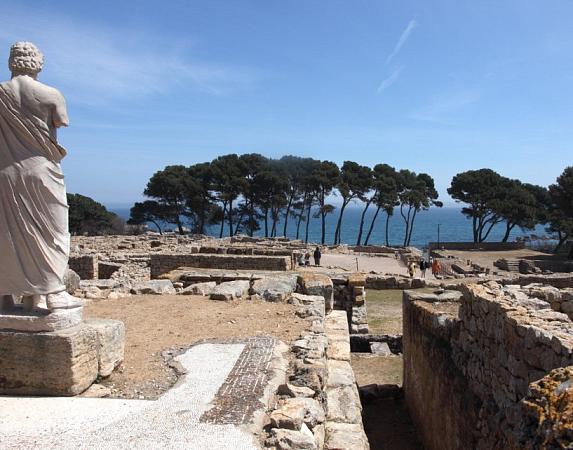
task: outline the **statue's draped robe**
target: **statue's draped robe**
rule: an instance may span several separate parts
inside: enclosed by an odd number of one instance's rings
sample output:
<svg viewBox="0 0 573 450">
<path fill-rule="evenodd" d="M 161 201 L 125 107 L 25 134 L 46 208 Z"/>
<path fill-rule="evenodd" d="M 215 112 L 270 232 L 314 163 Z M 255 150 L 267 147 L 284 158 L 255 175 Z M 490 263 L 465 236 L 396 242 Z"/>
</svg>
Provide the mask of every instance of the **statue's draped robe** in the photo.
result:
<svg viewBox="0 0 573 450">
<path fill-rule="evenodd" d="M 64 290 L 64 277 L 68 261 L 70 240 L 68 229 L 68 209 L 63 175 L 59 163 L 67 152 L 51 137 L 47 124 L 39 118 L 23 113 L 8 88 L 0 85 L 0 294 L 26 295 L 55 293 Z"/>
</svg>

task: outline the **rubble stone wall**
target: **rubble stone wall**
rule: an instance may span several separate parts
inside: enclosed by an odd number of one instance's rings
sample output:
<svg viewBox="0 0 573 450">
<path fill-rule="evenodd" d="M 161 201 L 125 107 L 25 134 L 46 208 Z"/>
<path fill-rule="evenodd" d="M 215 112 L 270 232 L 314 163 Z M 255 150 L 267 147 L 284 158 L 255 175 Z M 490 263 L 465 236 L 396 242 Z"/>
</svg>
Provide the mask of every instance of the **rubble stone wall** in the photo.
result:
<svg viewBox="0 0 573 450">
<path fill-rule="evenodd" d="M 85 255 L 81 256 L 70 256 L 68 264 L 70 268 L 78 274 L 82 280 L 89 280 L 98 278 L 98 259 L 97 255 Z"/>
<path fill-rule="evenodd" d="M 516 250 L 525 248 L 525 244 L 522 242 L 484 242 L 480 243 L 468 242 L 429 242 L 429 249 L 458 250 L 471 250 L 478 249 L 488 251 L 495 251 Z"/>
<path fill-rule="evenodd" d="M 199 253 L 206 254 L 216 254 L 239 255 L 250 255 L 273 256 L 293 256 L 293 249 L 281 249 L 258 247 L 238 247 L 226 246 L 228 247 L 220 246 L 201 246 L 199 249 Z"/>
<path fill-rule="evenodd" d="M 470 448 L 482 449 L 501 448 L 518 448 L 523 436 L 537 433 L 525 419 L 522 400 L 527 394 L 531 383 L 544 377 L 553 369 L 573 365 L 573 322 L 564 314 L 552 310 L 548 303 L 538 299 L 516 295 L 494 283 L 462 287 L 463 296 L 458 303 L 432 294 L 420 295 L 406 290 L 403 303 L 404 323 L 403 345 L 404 355 L 404 388 L 409 411 L 426 449 L 447 449 Z"/>
<path fill-rule="evenodd" d="M 213 269 L 238 270 L 250 270 L 287 271 L 292 270 L 292 261 L 290 257 L 278 256 L 261 256 L 205 254 L 152 254 L 150 259 L 151 273 L 151 278 L 154 279 L 164 274 L 181 267 L 189 267 Z"/>
</svg>

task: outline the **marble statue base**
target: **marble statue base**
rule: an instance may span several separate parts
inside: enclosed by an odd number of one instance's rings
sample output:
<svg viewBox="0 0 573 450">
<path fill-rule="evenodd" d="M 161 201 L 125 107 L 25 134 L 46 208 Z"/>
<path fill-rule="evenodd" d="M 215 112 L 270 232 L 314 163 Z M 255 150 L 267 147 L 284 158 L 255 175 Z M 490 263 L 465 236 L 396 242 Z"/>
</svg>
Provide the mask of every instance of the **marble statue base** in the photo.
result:
<svg viewBox="0 0 573 450">
<path fill-rule="evenodd" d="M 27 332 L 8 330 L 0 330 L 0 395 L 72 396 L 82 393 L 99 377 L 109 376 L 114 369 L 122 363 L 125 337 L 125 327 L 121 321 L 99 319 L 92 324 L 88 320 L 70 328 L 48 332 Z"/>
<path fill-rule="evenodd" d="M 6 311 L 0 313 L 0 330 L 8 330 L 28 332 L 45 332 L 61 330 L 79 325 L 82 321 L 82 314 L 83 308 L 79 307 L 67 309 L 59 309 L 52 312 L 46 309 L 41 309 L 34 311 L 26 311 L 22 304 L 18 304 Z"/>
</svg>

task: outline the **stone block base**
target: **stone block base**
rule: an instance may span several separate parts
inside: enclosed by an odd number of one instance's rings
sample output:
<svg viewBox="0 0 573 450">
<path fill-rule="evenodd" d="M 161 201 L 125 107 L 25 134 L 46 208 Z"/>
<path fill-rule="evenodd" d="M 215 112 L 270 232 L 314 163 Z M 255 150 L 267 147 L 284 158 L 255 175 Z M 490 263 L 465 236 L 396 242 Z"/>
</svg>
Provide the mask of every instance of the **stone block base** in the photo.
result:
<svg viewBox="0 0 573 450">
<path fill-rule="evenodd" d="M 56 331 L 32 333 L 0 330 L 0 395 L 72 396 L 82 393 L 93 383 L 98 376 L 108 376 L 123 358 L 124 324 L 116 321 L 99 321 L 95 326 L 86 321 L 74 327 Z"/>
<path fill-rule="evenodd" d="M 77 326 L 82 322 L 82 307 L 67 309 L 59 309 L 52 312 L 47 310 L 30 312 L 25 311 L 22 305 L 16 305 L 10 310 L 0 314 L 0 330 L 9 330 L 27 332 L 49 332 Z"/>
</svg>

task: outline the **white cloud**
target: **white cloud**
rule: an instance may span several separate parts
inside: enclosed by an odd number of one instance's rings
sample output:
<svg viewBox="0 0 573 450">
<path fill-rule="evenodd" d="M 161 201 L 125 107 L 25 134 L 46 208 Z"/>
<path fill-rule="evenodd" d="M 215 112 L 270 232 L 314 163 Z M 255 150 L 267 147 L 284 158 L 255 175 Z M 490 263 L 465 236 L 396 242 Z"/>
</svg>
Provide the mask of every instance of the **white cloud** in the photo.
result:
<svg viewBox="0 0 573 450">
<path fill-rule="evenodd" d="M 399 39 L 394 48 L 391 54 L 387 57 L 386 61 L 386 65 L 390 64 L 390 63 L 397 55 L 408 40 L 414 30 L 418 25 L 417 20 L 413 19 L 409 21 L 406 27 L 401 34 Z"/>
<path fill-rule="evenodd" d="M 388 88 L 397 81 L 401 73 L 403 68 L 402 66 L 399 66 L 395 68 L 394 69 L 389 76 L 388 76 L 383 80 L 382 81 L 378 87 L 377 91 L 378 95 Z"/>
<path fill-rule="evenodd" d="M 409 117 L 416 120 L 440 123 L 451 123 L 453 115 L 460 112 L 465 108 L 479 101 L 482 95 L 478 90 L 467 89 L 454 91 L 436 97 L 428 104 L 411 113 Z"/>
<path fill-rule="evenodd" d="M 45 55 L 46 63 L 41 78 L 61 89 L 68 97 L 76 102 L 93 105 L 104 104 L 120 99 L 126 100 L 164 93 L 177 89 L 198 91 L 218 95 L 247 87 L 255 82 L 260 75 L 253 69 L 195 60 L 189 56 L 189 44 L 155 36 L 151 39 L 144 33 L 124 28 L 119 30 L 70 18 L 29 11 L 13 6 L 0 16 L 0 50 L 7 58 L 9 46 L 17 40 L 28 40 L 36 43 Z"/>
</svg>

